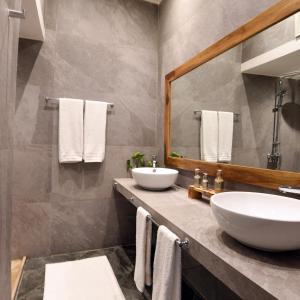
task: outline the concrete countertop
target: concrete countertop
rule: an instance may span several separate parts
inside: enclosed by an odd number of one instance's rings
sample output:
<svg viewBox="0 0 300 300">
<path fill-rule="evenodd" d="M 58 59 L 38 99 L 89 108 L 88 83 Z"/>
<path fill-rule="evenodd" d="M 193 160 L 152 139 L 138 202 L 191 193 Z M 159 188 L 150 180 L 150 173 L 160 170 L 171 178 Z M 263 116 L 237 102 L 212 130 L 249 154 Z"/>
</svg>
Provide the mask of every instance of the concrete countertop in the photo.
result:
<svg viewBox="0 0 300 300">
<path fill-rule="evenodd" d="M 280 253 L 269 253 L 252 249 L 244 246 L 222 231 L 215 221 L 208 203 L 188 198 L 186 189 L 175 187 L 165 191 L 146 191 L 137 186 L 132 178 L 115 179 L 115 189 L 137 207 L 142 206 L 150 212 L 155 221 L 161 225 L 165 225 L 182 239 L 186 237 L 190 239 L 190 248 L 186 250 L 189 254 L 238 295 L 243 299 L 285 299 L 289 300 L 300 299 L 300 251 Z"/>
</svg>

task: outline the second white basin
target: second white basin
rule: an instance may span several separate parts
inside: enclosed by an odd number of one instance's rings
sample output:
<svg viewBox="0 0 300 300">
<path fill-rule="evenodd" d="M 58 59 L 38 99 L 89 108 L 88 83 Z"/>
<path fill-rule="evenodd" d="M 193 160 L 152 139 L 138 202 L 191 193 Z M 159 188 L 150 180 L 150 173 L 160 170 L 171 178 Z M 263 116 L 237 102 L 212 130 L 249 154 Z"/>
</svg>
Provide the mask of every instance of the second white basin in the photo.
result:
<svg viewBox="0 0 300 300">
<path fill-rule="evenodd" d="M 240 192 L 226 192 L 212 196 L 211 201 L 211 208 L 216 219 L 221 228 L 230 235 L 246 245 L 259 249 L 269 251 L 283 251 L 300 249 L 300 200 L 286 197 L 262 193 Z"/>
<path fill-rule="evenodd" d="M 154 168 L 146 167 L 143 168 L 136 168 L 132 169 L 132 175 L 137 184 L 146 189 L 155 190 L 162 190 L 167 188 L 171 186 L 175 183 L 176 180 L 178 175 L 178 171 L 176 170 L 165 168 L 155 168 L 154 172 Z"/>
</svg>

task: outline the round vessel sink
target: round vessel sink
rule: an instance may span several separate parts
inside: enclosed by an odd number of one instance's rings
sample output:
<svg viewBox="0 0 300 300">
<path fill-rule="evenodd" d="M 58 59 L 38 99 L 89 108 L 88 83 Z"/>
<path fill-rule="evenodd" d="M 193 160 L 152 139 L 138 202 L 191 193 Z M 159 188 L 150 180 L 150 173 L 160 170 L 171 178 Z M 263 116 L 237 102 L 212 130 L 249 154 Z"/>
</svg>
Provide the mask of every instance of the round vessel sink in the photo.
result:
<svg viewBox="0 0 300 300">
<path fill-rule="evenodd" d="M 226 192 L 215 195 L 211 197 L 211 205 L 212 211 L 218 223 L 222 229 L 234 238 L 238 240 L 242 243 L 248 246 L 267 251 L 283 251 L 300 249 L 300 200 L 286 197 L 262 193 L 240 192 Z"/>
<path fill-rule="evenodd" d="M 138 185 L 146 189 L 155 190 L 162 190 L 168 188 L 174 184 L 176 180 L 178 175 L 178 171 L 176 170 L 165 168 L 154 168 L 146 167 L 144 168 L 136 168 L 132 169 L 132 174 L 134 179 Z"/>
</svg>

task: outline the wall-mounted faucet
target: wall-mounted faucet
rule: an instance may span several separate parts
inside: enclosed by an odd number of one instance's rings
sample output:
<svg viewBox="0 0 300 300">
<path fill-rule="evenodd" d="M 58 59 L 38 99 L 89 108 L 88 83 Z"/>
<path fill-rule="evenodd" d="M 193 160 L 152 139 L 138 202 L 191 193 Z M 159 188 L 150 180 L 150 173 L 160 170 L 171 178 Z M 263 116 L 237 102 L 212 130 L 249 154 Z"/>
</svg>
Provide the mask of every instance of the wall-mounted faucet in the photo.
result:
<svg viewBox="0 0 300 300">
<path fill-rule="evenodd" d="M 285 193 L 297 194 L 300 195 L 300 187 L 283 186 L 280 186 L 279 189 L 280 192 Z"/>
</svg>

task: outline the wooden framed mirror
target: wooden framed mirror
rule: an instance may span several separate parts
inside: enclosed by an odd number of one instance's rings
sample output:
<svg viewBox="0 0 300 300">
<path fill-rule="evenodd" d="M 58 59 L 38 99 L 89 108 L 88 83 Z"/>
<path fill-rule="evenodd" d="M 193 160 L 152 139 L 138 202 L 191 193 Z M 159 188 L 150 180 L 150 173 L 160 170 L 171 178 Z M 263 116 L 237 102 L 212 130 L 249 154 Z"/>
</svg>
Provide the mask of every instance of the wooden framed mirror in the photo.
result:
<svg viewBox="0 0 300 300">
<path fill-rule="evenodd" d="M 222 169 L 225 179 L 277 190 L 280 185 L 300 186 L 300 126 L 297 120 L 300 122 L 300 69 L 300 25 L 299 21 L 300 0 L 281 0 L 276 4 L 169 73 L 165 77 L 165 109 L 164 126 L 165 166 L 193 171 L 196 167 L 214 177 L 218 169 Z M 193 114 L 203 110 L 218 112 L 229 112 L 237 117 L 239 124 L 233 123 L 230 159 L 223 161 L 217 158 L 212 161 L 203 160 L 205 150 L 202 139 L 205 134 L 203 122 Z M 290 89 L 288 98 L 284 98 L 287 93 L 287 85 Z M 282 144 L 278 143 L 280 134 Z M 279 153 L 279 144 L 283 153 Z M 221 143 L 219 138 L 218 150 Z"/>
</svg>

